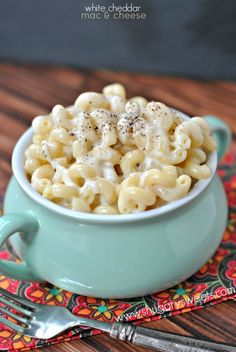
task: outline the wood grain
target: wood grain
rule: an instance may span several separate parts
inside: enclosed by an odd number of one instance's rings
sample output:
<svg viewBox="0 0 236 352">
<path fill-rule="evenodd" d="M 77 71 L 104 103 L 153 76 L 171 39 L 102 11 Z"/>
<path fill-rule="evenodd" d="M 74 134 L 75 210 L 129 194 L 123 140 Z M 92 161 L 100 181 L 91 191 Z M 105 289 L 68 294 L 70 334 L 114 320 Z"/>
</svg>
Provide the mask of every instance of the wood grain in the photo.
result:
<svg viewBox="0 0 236 352">
<path fill-rule="evenodd" d="M 24 66 L 2 63 L 0 67 L 0 204 L 3 200 L 7 184 L 12 173 L 10 163 L 12 150 L 18 138 L 30 124 L 33 117 L 47 112 L 56 104 L 70 105 L 80 92 L 90 90 L 100 90 L 106 84 L 117 81 L 127 86 L 128 96 L 137 95 L 144 95 L 148 98 L 162 101 L 171 106 L 181 110 L 191 115 L 198 115 L 213 114 L 219 116 L 229 124 L 236 137 L 236 84 L 231 82 L 213 81 L 197 81 L 173 77 L 161 77 L 102 70 L 94 71 L 79 71 L 71 68 L 32 66 Z M 230 301 L 215 306 L 150 323 L 145 325 L 157 329 L 205 338 L 210 338 L 217 341 L 236 342 L 235 334 L 236 328 L 236 308 L 234 302 Z M 77 351 L 88 352 L 97 351 L 106 352 L 111 351 L 115 352 L 122 351 L 148 351 L 148 350 L 118 341 L 112 340 L 104 334 L 45 348 L 45 352 L 55 352 L 59 351 L 72 352 Z"/>
</svg>

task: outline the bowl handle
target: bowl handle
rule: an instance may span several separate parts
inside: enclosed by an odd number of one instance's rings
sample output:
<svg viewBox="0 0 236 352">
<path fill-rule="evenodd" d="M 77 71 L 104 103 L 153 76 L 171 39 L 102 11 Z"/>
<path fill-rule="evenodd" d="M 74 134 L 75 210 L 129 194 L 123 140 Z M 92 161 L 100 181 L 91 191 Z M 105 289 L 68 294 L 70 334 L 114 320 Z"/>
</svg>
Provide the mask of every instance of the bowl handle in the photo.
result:
<svg viewBox="0 0 236 352">
<path fill-rule="evenodd" d="M 207 115 L 203 117 L 205 118 L 205 119 L 209 124 L 212 130 L 213 137 L 214 137 L 217 143 L 218 149 L 217 148 L 218 159 L 221 160 L 224 155 L 229 148 L 232 138 L 232 134 L 230 129 L 226 123 L 220 119 L 214 116 L 208 115 Z"/>
<path fill-rule="evenodd" d="M 11 213 L 0 217 L 0 249 L 6 240 L 12 235 L 17 232 L 21 232 L 23 236 L 27 236 L 31 235 L 37 230 L 39 225 L 38 222 L 34 216 L 30 214 L 15 213 Z M 26 263 L 18 263 L 6 260 L 0 259 L 0 271 L 4 276 L 11 277 L 18 280 L 35 281 L 43 281 L 34 274 Z"/>
</svg>

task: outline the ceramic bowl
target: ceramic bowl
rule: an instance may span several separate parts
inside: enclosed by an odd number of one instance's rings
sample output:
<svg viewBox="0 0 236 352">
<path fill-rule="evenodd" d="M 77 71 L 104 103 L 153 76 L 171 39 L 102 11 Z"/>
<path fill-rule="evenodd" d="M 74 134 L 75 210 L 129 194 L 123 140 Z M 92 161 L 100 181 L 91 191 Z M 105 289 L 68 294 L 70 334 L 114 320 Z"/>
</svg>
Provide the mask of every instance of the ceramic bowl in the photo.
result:
<svg viewBox="0 0 236 352">
<path fill-rule="evenodd" d="M 22 263 L 0 260 L 0 270 L 4 275 L 22 280 L 45 281 L 69 291 L 88 296 L 116 298 L 133 297 L 144 295 L 166 289 L 188 278 L 195 272 L 213 255 L 221 240 L 226 225 L 227 215 L 227 202 L 222 183 L 216 173 L 217 161 L 217 152 L 211 153 L 207 163 L 212 172 L 212 178 L 197 182 L 193 188 L 185 198 L 170 203 L 160 208 L 136 214 L 118 215 L 100 215 L 77 212 L 64 208 L 45 199 L 32 188 L 24 172 L 24 152 L 32 139 L 33 132 L 30 128 L 22 136 L 15 147 L 12 160 L 13 176 L 7 189 L 4 206 L 4 216 L 0 218 L 0 248 L 8 238 L 15 253 L 22 259 Z M 218 143 L 218 155 L 222 156 L 229 144 L 230 132 L 227 126 L 220 120 L 214 117 L 207 117 Z M 189 118 L 183 114 L 184 119 Z"/>
</svg>

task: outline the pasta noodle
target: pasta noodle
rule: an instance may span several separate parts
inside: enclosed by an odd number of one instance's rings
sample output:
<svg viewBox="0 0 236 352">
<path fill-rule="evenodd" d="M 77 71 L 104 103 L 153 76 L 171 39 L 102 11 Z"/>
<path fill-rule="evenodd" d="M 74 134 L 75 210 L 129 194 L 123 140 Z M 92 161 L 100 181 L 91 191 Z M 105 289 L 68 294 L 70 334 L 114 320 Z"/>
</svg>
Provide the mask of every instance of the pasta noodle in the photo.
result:
<svg viewBox="0 0 236 352">
<path fill-rule="evenodd" d="M 123 214 L 139 212 L 160 207 L 169 202 L 185 197 L 197 180 L 205 179 L 211 177 L 211 172 L 206 163 L 209 153 L 216 149 L 216 143 L 211 134 L 210 128 L 206 121 L 199 116 L 185 121 L 182 116 L 162 103 L 154 101 L 148 102 L 144 97 L 138 96 L 127 99 L 125 88 L 120 84 L 116 83 L 105 86 L 102 93 L 86 92 L 79 95 L 73 106 L 67 107 L 56 105 L 49 114 L 35 117 L 32 123 L 34 134 L 31 145 L 27 149 L 25 153 L 25 171 L 33 188 L 47 199 L 74 211 L 87 212 L 98 214 Z"/>
</svg>

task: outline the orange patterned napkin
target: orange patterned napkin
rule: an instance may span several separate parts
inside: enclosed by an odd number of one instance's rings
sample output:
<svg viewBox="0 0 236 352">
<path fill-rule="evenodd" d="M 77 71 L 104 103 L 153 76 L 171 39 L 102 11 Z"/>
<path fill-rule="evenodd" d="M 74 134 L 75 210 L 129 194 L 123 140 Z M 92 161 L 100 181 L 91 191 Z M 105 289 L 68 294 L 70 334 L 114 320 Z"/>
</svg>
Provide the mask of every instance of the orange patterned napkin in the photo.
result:
<svg viewBox="0 0 236 352">
<path fill-rule="evenodd" d="M 236 298 L 236 149 L 230 152 L 225 158 L 219 168 L 218 172 L 223 180 L 228 199 L 229 211 L 228 225 L 225 231 L 223 240 L 215 254 L 198 272 L 186 281 L 168 290 L 143 297 L 139 297 L 132 299 L 114 300 L 91 298 L 70 293 L 48 284 L 41 284 L 29 282 L 21 282 L 0 276 L 0 287 L 1 287 L 37 303 L 65 306 L 74 314 L 104 321 L 111 322 L 117 320 L 124 321 L 134 321 L 137 323 L 168 317 L 174 315 L 183 313 L 213 305 L 227 300 Z M 34 339 L 21 335 L 12 331 L 3 325 L 0 325 L 0 350 L 17 351 L 41 347 L 87 336 L 99 333 L 97 330 L 78 327 L 59 337 L 47 341 L 43 340 Z M 10 259 L 11 255 L 6 251 L 1 251 L 0 257 L 6 259 Z"/>
</svg>

